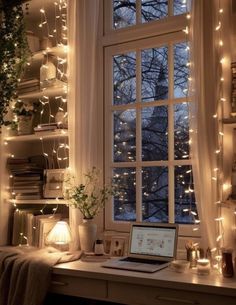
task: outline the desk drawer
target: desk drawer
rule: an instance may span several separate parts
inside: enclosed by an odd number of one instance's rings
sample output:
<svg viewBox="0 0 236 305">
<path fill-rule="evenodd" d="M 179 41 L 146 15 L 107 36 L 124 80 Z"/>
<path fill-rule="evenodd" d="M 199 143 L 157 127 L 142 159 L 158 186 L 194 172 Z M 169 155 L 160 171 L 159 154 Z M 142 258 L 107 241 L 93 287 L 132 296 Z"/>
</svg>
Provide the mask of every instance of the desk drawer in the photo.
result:
<svg viewBox="0 0 236 305">
<path fill-rule="evenodd" d="M 187 292 L 187 291 L 164 288 L 152 287 L 140 285 L 130 284 L 126 284 L 115 282 L 109 282 L 108 285 L 108 299 L 118 302 L 126 304 L 135 305 L 227 305 L 236 305 L 234 297 L 225 297 L 217 295 L 207 294 L 203 293 Z"/>
<path fill-rule="evenodd" d="M 107 296 L 107 286 L 106 281 L 102 280 L 92 279 L 86 278 L 76 277 L 61 275 L 53 275 L 52 282 L 50 289 L 51 292 L 68 295 L 73 296 L 92 298 L 101 299 L 105 299 Z"/>
</svg>

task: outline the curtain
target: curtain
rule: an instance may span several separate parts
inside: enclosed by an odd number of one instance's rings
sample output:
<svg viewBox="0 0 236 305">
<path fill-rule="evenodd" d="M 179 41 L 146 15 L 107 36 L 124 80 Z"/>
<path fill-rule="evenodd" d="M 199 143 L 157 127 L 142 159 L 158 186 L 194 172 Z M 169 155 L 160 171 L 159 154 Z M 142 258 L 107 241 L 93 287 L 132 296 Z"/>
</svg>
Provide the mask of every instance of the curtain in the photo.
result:
<svg viewBox="0 0 236 305">
<path fill-rule="evenodd" d="M 219 61 L 214 36 L 216 21 L 214 12 L 216 12 L 214 5 L 217 2 L 213 0 L 198 0 L 193 2 L 191 21 L 190 37 L 190 42 L 192 53 L 191 63 L 192 83 L 192 102 L 190 108 L 190 128 L 192 129 L 191 138 L 191 151 L 193 163 L 193 173 L 195 193 L 199 218 L 200 222 L 202 240 L 201 244 L 205 249 L 208 247 L 212 248 L 216 246 L 217 228 L 215 219 L 217 215 L 218 182 L 211 178 L 218 175 L 217 171 L 219 154 L 215 154 L 218 147 L 218 120 L 212 117 L 217 111 L 219 87 L 219 73 L 218 69 L 219 65 Z"/>
<path fill-rule="evenodd" d="M 98 61 L 98 55 L 97 51 L 99 24 L 99 12 L 100 0 L 68 0 L 68 31 L 69 59 L 69 67 L 68 71 L 69 87 L 68 97 L 69 101 L 69 107 L 68 111 L 69 119 L 69 135 L 70 157 L 70 167 L 73 169 L 76 180 L 81 182 L 84 173 L 85 173 L 94 166 L 99 167 L 99 163 L 101 158 L 101 138 L 99 133 L 102 129 L 98 114 L 99 114 L 98 95 L 99 91 L 97 79 L 98 71 L 97 67 Z M 78 248 L 78 225 L 81 220 L 81 216 L 76 209 L 70 209 L 70 222 L 73 238 L 73 249 Z"/>
</svg>

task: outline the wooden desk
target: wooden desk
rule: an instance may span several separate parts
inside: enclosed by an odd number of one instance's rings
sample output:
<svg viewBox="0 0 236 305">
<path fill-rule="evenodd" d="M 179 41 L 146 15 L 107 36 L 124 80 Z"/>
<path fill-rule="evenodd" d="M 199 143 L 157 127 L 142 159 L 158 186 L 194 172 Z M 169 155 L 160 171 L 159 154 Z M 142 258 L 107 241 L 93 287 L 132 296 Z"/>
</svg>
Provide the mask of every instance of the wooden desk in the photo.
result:
<svg viewBox="0 0 236 305">
<path fill-rule="evenodd" d="M 236 305 L 236 278 L 226 279 L 220 275 L 211 273 L 210 275 L 206 276 L 197 275 L 196 270 L 191 270 L 186 274 L 177 273 L 168 268 L 152 274 L 111 269 L 101 267 L 100 263 L 76 261 L 74 262 L 58 265 L 53 268 L 53 282 L 51 288 L 51 292 L 73 296 L 85 297 L 92 299 L 111 301 L 129 305 L 183 305 L 187 304 L 212 305 Z"/>
</svg>

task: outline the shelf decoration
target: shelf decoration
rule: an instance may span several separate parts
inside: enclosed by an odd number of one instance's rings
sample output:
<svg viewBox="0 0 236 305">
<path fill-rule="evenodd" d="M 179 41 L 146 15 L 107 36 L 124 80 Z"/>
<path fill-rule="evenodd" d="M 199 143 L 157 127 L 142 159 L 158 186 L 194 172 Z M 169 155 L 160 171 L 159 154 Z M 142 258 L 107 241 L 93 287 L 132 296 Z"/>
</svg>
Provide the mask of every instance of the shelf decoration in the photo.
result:
<svg viewBox="0 0 236 305">
<path fill-rule="evenodd" d="M 0 126 L 11 124 L 6 117 L 8 111 L 8 107 L 11 100 L 18 95 L 16 91 L 18 83 L 28 59 L 30 52 L 28 45 L 25 27 L 23 4 L 26 1 L 10 1 L 2 0 L 0 3 L 0 70 L 0 77 L 1 81 L 0 86 L 1 95 L 0 100 Z M 26 3 L 26 13 L 28 9 Z"/>
</svg>

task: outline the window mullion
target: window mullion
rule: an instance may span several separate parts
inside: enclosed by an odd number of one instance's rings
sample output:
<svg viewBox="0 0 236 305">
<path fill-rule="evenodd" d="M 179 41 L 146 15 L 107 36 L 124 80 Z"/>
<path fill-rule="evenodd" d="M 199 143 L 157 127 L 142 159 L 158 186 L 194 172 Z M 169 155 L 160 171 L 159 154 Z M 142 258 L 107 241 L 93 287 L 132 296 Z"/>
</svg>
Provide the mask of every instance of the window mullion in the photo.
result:
<svg viewBox="0 0 236 305">
<path fill-rule="evenodd" d="M 142 221 L 142 162 L 141 164 L 142 158 L 142 130 L 141 126 L 142 122 L 141 115 L 141 51 L 137 51 L 136 56 L 136 158 L 137 162 L 136 173 L 136 220 L 138 221 Z"/>
<path fill-rule="evenodd" d="M 136 0 L 136 24 L 140 24 L 142 23 L 141 8 L 141 0 Z"/>
<path fill-rule="evenodd" d="M 169 160 L 170 164 L 168 170 L 168 182 L 169 186 L 168 190 L 169 194 L 169 203 L 168 207 L 169 215 L 169 222 L 174 223 L 175 221 L 175 196 L 174 189 L 175 191 L 174 174 L 174 167 L 172 162 L 174 161 L 174 106 L 172 102 L 169 102 L 168 111 L 168 148 Z M 168 60 L 169 82 L 169 100 L 173 101 L 174 83 L 174 72 L 173 51 L 173 45 L 169 43 L 168 52 Z"/>
<path fill-rule="evenodd" d="M 173 4 L 174 0 L 168 0 L 168 16 L 170 16 L 168 17 L 173 16 Z"/>
</svg>

